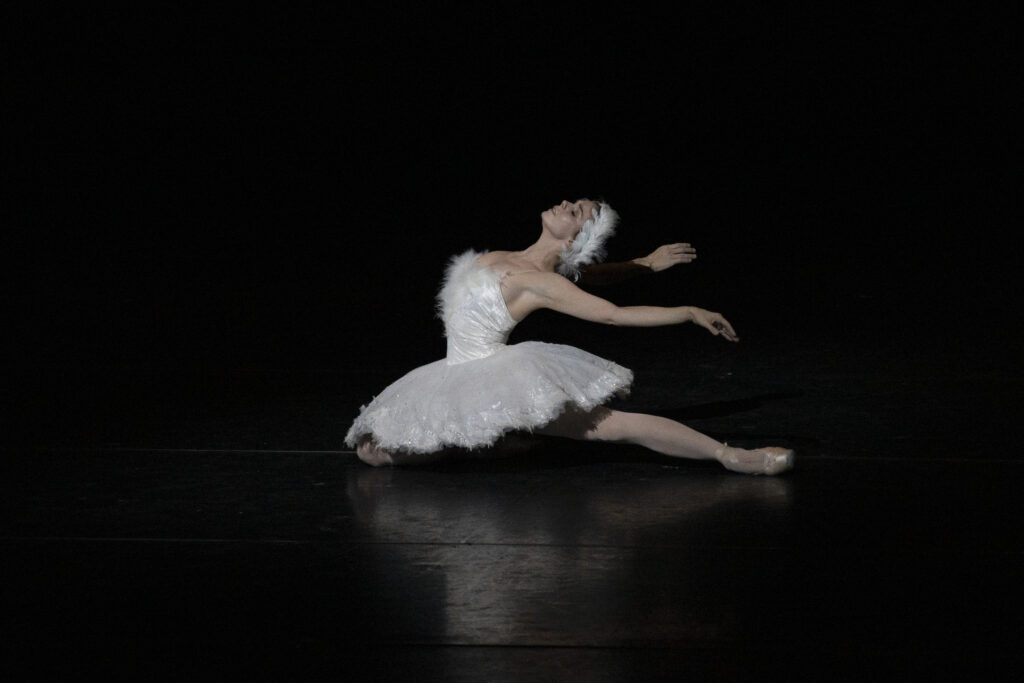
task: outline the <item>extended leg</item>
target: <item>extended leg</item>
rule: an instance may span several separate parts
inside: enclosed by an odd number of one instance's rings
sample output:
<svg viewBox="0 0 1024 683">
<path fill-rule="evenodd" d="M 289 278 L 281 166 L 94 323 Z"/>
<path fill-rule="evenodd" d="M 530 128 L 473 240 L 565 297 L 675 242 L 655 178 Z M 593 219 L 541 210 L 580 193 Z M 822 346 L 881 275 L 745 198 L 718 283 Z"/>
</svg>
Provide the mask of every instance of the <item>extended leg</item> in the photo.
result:
<svg viewBox="0 0 1024 683">
<path fill-rule="evenodd" d="M 729 447 L 714 439 L 673 420 L 658 416 L 617 411 L 599 407 L 590 412 L 568 411 L 555 421 L 538 431 L 543 434 L 586 440 L 595 440 L 637 444 L 666 455 L 694 459 L 715 459 L 732 471 L 757 474 L 776 474 L 792 467 L 792 451 L 773 448 L 750 450 Z"/>
<path fill-rule="evenodd" d="M 666 455 L 695 459 L 714 459 L 716 452 L 723 444 L 678 422 L 663 417 L 637 413 L 630 413 L 599 407 L 589 412 L 570 410 L 553 422 L 538 431 L 539 433 L 582 440 L 594 440 L 637 444 Z"/>
</svg>

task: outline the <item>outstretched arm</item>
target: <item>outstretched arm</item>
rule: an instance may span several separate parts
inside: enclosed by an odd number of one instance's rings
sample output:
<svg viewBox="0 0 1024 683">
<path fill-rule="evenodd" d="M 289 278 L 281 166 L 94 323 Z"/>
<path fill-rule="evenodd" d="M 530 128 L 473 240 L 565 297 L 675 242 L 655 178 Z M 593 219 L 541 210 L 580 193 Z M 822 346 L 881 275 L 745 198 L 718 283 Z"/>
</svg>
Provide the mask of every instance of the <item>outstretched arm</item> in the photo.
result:
<svg viewBox="0 0 1024 683">
<path fill-rule="evenodd" d="M 647 256 L 623 262 L 592 264 L 581 269 L 580 277 L 577 284 L 584 287 L 600 287 L 619 283 L 647 273 L 662 271 L 680 263 L 688 263 L 696 259 L 696 251 L 689 243 L 676 243 L 661 246 Z"/>
<path fill-rule="evenodd" d="M 580 269 L 580 274 L 577 284 L 582 287 L 599 287 L 617 284 L 653 271 L 648 267 L 634 261 L 624 262 L 598 263 L 587 265 Z"/>
<path fill-rule="evenodd" d="M 550 273 L 537 272 L 514 275 L 508 278 L 508 286 L 515 289 L 510 293 L 509 310 L 519 320 L 538 308 L 547 308 L 585 320 L 611 325 L 644 327 L 669 325 L 692 322 L 702 326 L 716 336 L 720 335 L 731 341 L 738 341 L 735 331 L 725 318 L 720 314 L 689 306 L 669 307 L 647 306 L 618 306 L 606 300 L 583 291 L 563 277 Z"/>
<path fill-rule="evenodd" d="M 689 263 L 696 259 L 696 250 L 688 243 L 674 243 L 660 246 L 648 256 L 636 259 L 631 262 L 645 266 L 653 272 L 658 272 L 682 263 Z"/>
</svg>

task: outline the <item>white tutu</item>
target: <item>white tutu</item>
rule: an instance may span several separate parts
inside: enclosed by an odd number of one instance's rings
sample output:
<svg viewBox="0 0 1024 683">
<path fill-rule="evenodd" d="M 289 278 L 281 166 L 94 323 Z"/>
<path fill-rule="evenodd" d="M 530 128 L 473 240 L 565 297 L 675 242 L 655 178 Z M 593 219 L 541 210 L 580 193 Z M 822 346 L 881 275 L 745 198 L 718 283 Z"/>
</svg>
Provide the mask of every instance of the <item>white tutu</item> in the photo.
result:
<svg viewBox="0 0 1024 683">
<path fill-rule="evenodd" d="M 385 449 L 420 453 L 436 451 L 446 447 L 476 448 L 491 445 L 505 433 L 514 430 L 532 430 L 552 422 L 570 404 L 587 411 L 607 401 L 616 393 L 627 393 L 633 376 L 630 370 L 574 347 L 540 342 L 523 342 L 506 348 L 486 358 L 449 366 L 444 359 L 415 369 L 389 386 L 364 408 L 347 435 L 346 442 L 353 448 L 363 435 L 370 435 L 378 446 Z"/>
<path fill-rule="evenodd" d="M 516 430 L 533 430 L 551 422 L 569 406 L 589 411 L 617 394 L 628 394 L 633 372 L 615 363 L 571 346 L 531 341 L 508 346 L 505 342 L 515 324 L 500 294 L 500 275 L 476 265 L 477 253 L 468 252 L 452 260 L 441 295 L 441 308 L 448 338 L 448 358 L 415 369 L 384 389 L 369 405 L 365 405 L 346 436 L 346 443 L 353 448 L 365 437 L 370 437 L 378 447 L 388 450 L 428 454 L 449 447 L 474 448 L 492 445 L 505 433 Z"/>
</svg>

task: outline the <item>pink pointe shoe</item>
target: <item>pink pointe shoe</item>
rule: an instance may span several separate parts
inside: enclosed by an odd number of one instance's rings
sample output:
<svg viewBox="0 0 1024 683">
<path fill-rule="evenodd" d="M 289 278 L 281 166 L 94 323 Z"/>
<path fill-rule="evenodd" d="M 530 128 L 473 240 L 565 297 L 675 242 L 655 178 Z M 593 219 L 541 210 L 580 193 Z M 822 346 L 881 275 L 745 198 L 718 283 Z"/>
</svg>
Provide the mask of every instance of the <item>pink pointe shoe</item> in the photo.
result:
<svg viewBox="0 0 1024 683">
<path fill-rule="evenodd" d="M 766 447 L 750 450 L 730 447 L 726 445 L 716 450 L 715 457 L 723 466 L 732 471 L 755 475 L 776 475 L 792 469 L 794 465 L 794 450 L 777 447 Z"/>
</svg>

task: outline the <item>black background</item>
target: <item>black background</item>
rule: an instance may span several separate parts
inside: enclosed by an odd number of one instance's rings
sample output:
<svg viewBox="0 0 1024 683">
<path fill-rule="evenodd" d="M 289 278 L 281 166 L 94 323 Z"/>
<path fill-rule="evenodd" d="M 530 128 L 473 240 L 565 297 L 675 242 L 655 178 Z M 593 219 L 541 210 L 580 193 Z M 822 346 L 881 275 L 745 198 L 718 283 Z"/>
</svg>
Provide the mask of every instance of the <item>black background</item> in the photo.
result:
<svg viewBox="0 0 1024 683">
<path fill-rule="evenodd" d="M 664 9 L 557 10 L 520 4 L 377 3 L 374 9 L 183 9 L 180 2 L 114 9 L 3 6 L 2 86 L 0 479 L 2 642 L 33 669 L 183 671 L 193 666 L 289 671 L 330 661 L 340 671 L 455 671 L 588 670 L 665 672 L 705 660 L 712 671 L 799 666 L 827 671 L 1015 666 L 1021 609 L 1012 597 L 1021 562 L 1018 429 L 1024 403 L 1019 306 L 1020 9 L 875 6 L 737 9 L 712 1 Z M 624 218 L 609 257 L 631 259 L 669 241 L 693 242 L 698 261 L 607 290 L 613 302 L 699 305 L 724 312 L 743 340 L 731 346 L 690 327 L 615 330 L 539 311 L 512 335 L 572 343 L 634 369 L 638 381 L 626 408 L 669 416 L 734 446 L 787 445 L 799 453 L 796 477 L 746 478 L 615 448 L 542 445 L 517 458 L 429 468 L 370 468 L 339 452 L 358 406 L 402 373 L 445 354 L 433 301 L 446 258 L 467 248 L 522 249 L 538 236 L 540 211 L 577 196 L 605 197 Z"/>
<path fill-rule="evenodd" d="M 689 241 L 700 251 L 697 262 L 619 291 L 618 302 L 689 303 L 723 311 L 742 333 L 887 336 L 915 343 L 964 329 L 992 348 L 1016 343 L 1020 327 L 1014 308 L 1020 246 L 998 233 L 1020 229 L 1015 211 L 1019 66 L 1012 53 L 1016 19 L 964 8 L 736 9 L 709 2 L 670 9 L 536 10 L 526 5 L 386 5 L 372 10 L 182 10 L 176 5 L 121 9 L 14 10 L 4 99 L 12 106 L 4 174 L 10 368 L 232 368 L 406 368 L 442 356 L 444 346 L 431 306 L 445 258 L 466 248 L 523 248 L 539 233 L 538 212 L 565 198 L 604 197 L 624 218 L 610 258 L 633 258 L 669 241 Z"/>
</svg>

